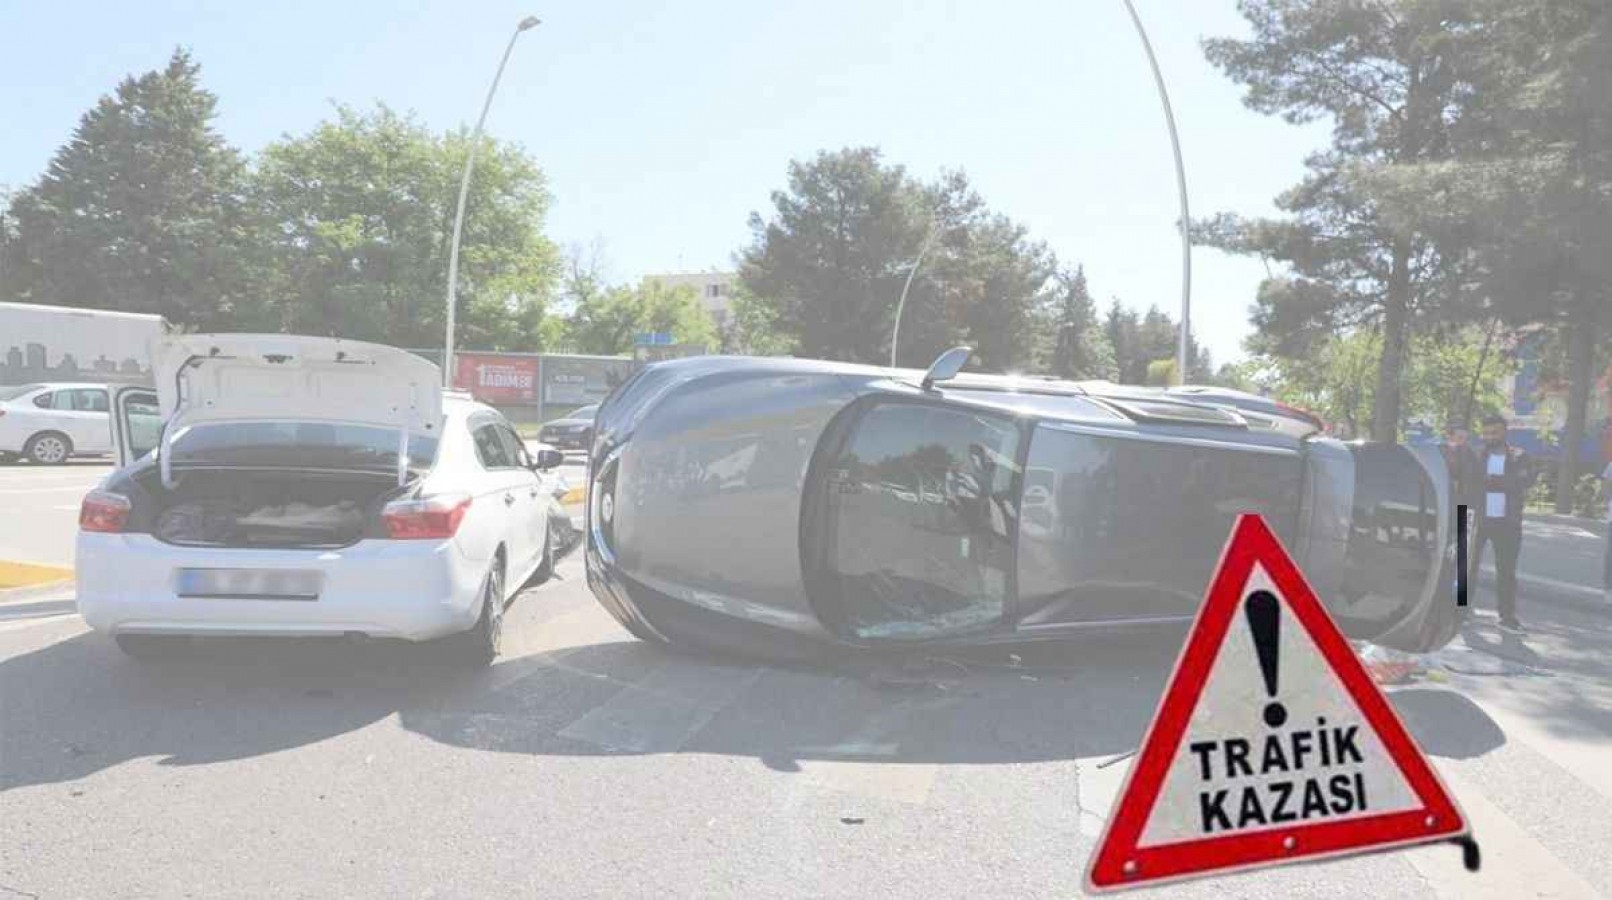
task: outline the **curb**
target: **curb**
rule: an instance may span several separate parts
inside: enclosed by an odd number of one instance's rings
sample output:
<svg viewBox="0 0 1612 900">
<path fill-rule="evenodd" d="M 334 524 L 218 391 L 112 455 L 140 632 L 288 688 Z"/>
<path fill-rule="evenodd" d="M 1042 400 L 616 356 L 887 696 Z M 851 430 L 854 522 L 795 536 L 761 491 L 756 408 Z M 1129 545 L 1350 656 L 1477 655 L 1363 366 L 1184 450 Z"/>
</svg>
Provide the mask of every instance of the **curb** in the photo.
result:
<svg viewBox="0 0 1612 900">
<path fill-rule="evenodd" d="M 74 575 L 73 569 L 68 567 L 4 560 L 0 560 L 0 598 L 8 597 L 13 590 L 32 588 L 43 585 L 52 585 L 71 581 Z"/>
</svg>

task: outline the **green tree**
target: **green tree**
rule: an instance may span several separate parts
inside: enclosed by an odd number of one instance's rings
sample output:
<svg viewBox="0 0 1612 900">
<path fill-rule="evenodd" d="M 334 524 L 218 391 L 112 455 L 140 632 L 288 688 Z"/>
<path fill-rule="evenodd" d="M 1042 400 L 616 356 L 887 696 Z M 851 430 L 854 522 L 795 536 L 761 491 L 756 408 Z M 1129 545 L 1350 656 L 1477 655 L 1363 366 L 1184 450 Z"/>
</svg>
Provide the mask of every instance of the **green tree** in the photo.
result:
<svg viewBox="0 0 1612 900">
<path fill-rule="evenodd" d="M 900 364 L 924 367 L 943 349 L 963 342 L 973 346 L 981 367 L 1006 370 L 1031 367 L 1035 360 L 1035 335 L 1056 263 L 1044 245 L 1031 240 L 1024 226 L 990 210 L 961 173 L 949 172 L 930 185 L 914 180 L 901 166 L 885 164 L 876 148 L 821 152 L 812 161 L 790 163 L 788 189 L 773 193 L 771 218 L 751 215 L 752 243 L 741 254 L 740 278 L 751 297 L 751 324 L 762 324 L 803 355 L 877 363 L 888 362 L 896 308 L 910 273 L 913 277 L 901 325 Z M 928 248 L 916 273 L 912 269 L 927 244 Z"/>
<path fill-rule="evenodd" d="M 241 158 L 213 129 L 217 100 L 200 85 L 200 67 L 183 49 L 175 51 L 165 68 L 126 78 L 82 116 L 70 141 L 55 153 L 44 176 L 12 198 L 10 216 L 13 238 L 6 241 L 0 297 L 46 304 L 155 313 L 182 327 L 207 328 L 229 323 L 235 312 L 252 304 L 253 224 L 243 191 L 245 169 Z"/>
<path fill-rule="evenodd" d="M 338 105 L 334 119 L 321 123 L 305 135 L 280 139 L 262 151 L 253 194 L 273 230 L 277 286 L 272 312 L 277 328 L 302 333 L 329 334 L 414 347 L 439 347 L 443 340 L 447 260 L 457 189 L 470 138 L 463 131 L 434 134 L 413 118 L 380 106 L 368 113 Z M 532 159 L 518 147 L 483 138 L 471 184 L 461 244 L 457 346 L 466 349 L 540 351 L 558 339 L 563 322 L 547 313 L 560 275 L 559 254 L 541 232 L 550 200 L 544 177 Z"/>
<path fill-rule="evenodd" d="M 1380 3 L 1241 0 L 1239 8 L 1254 31 L 1249 39 L 1220 38 L 1204 42 L 1208 60 L 1245 87 L 1248 107 L 1298 123 L 1328 118 L 1333 124 L 1332 147 L 1308 159 L 1308 177 L 1277 200 L 1288 219 L 1271 221 L 1222 216 L 1199 228 L 1203 242 L 1232 252 L 1254 254 L 1283 263 L 1288 269 L 1261 288 L 1255 322 L 1268 343 L 1286 353 L 1298 353 L 1315 341 L 1343 329 L 1371 327 L 1381 332 L 1371 431 L 1380 440 L 1394 440 L 1400 422 L 1406 351 L 1417 313 L 1426 313 L 1447 283 L 1451 262 L 1415 219 L 1380 216 L 1381 197 L 1372 191 L 1374 172 L 1449 157 L 1448 125 L 1467 86 L 1459 74 L 1460 34 L 1465 7 L 1450 0 L 1389 0 Z"/>
<path fill-rule="evenodd" d="M 1049 316 L 1053 343 L 1048 369 L 1050 374 L 1063 378 L 1078 379 L 1113 379 L 1116 375 L 1115 354 L 1107 336 L 1098 324 L 1095 303 L 1089 292 L 1084 267 L 1077 267 L 1073 272 L 1066 271 L 1059 274 Z"/>
<path fill-rule="evenodd" d="M 1585 435 L 1591 389 L 1600 366 L 1596 359 L 1601 335 L 1612 330 L 1612 91 L 1612 8 L 1600 0 L 1477 0 L 1469 5 L 1469 25 L 1458 32 L 1468 89 L 1451 131 L 1453 158 L 1383 172 L 1378 189 L 1391 200 L 1384 213 L 1399 218 L 1430 217 L 1443 240 L 1464 245 L 1483 316 L 1515 325 L 1544 322 L 1559 330 L 1570 391 L 1563 445 L 1577 448 Z M 1576 454 L 1567 454 L 1557 486 L 1558 509 L 1567 511 L 1578 471 Z"/>
<path fill-rule="evenodd" d="M 589 296 L 577 305 L 569 326 L 569 343 L 577 352 L 604 355 L 626 354 L 632 351 L 636 334 L 652 332 L 670 333 L 674 343 L 716 349 L 720 341 L 717 329 L 692 288 L 685 286 L 670 288 L 656 281 L 648 281 L 636 288 L 617 287 Z"/>
</svg>

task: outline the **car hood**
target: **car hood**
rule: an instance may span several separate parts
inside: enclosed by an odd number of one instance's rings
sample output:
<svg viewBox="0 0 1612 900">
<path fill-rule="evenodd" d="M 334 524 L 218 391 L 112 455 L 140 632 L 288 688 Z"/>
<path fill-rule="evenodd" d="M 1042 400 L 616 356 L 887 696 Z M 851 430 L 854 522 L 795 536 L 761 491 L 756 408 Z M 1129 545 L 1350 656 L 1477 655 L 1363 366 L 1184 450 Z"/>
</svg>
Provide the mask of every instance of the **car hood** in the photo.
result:
<svg viewBox="0 0 1612 900">
<path fill-rule="evenodd" d="M 168 337 L 159 342 L 152 362 L 161 411 L 171 433 L 181 426 L 206 422 L 268 420 L 326 421 L 402 429 L 425 436 L 436 436 L 442 417 L 442 392 L 439 368 L 425 359 L 394 347 L 332 338 L 268 334 L 193 334 Z"/>
</svg>

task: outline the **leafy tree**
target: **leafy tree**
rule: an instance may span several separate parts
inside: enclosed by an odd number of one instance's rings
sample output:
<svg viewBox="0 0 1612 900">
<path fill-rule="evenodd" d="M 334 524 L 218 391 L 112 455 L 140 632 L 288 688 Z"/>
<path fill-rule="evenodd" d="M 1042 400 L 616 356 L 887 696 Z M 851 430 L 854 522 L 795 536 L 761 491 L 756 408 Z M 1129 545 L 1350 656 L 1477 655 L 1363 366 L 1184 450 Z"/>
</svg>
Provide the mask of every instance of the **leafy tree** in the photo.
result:
<svg viewBox="0 0 1612 900">
<path fill-rule="evenodd" d="M 1340 329 L 1371 327 L 1381 332 L 1371 433 L 1380 440 L 1394 440 L 1401 417 L 1401 383 L 1414 319 L 1439 297 L 1451 264 L 1414 217 L 1396 218 L 1379 216 L 1380 197 L 1372 191 L 1374 172 L 1449 157 L 1448 125 L 1467 87 L 1458 65 L 1464 6 L 1451 0 L 1394 0 L 1379 3 L 1240 0 L 1239 8 L 1254 31 L 1249 39 L 1218 38 L 1204 42 L 1208 60 L 1246 88 L 1245 103 L 1252 109 L 1299 123 L 1325 118 L 1333 123 L 1332 148 L 1309 159 L 1306 180 L 1277 199 L 1288 219 L 1269 222 L 1222 215 L 1199 229 L 1204 242 L 1232 252 L 1254 254 L 1286 264 L 1287 271 L 1262 287 L 1254 320 L 1268 347 L 1291 354 Z"/>
<path fill-rule="evenodd" d="M 570 343 L 578 352 L 607 355 L 631 353 L 636 334 L 652 332 L 670 333 L 677 344 L 694 345 L 715 349 L 720 341 L 717 330 L 693 289 L 685 285 L 671 288 L 655 281 L 648 281 L 636 288 L 617 287 L 589 297 L 579 304 L 570 323 Z"/>
<path fill-rule="evenodd" d="M 71 140 L 57 151 L 42 178 L 13 197 L 10 214 L 15 237 L 6 241 L 0 297 L 44 304 L 156 313 L 183 327 L 205 328 L 224 324 L 255 299 L 250 289 L 254 247 L 250 209 L 243 199 L 244 163 L 213 129 L 217 98 L 200 86 L 200 68 L 183 49 L 175 51 L 164 68 L 125 78 L 81 118 Z"/>
<path fill-rule="evenodd" d="M 1078 379 L 1113 379 L 1116 375 L 1115 354 L 1106 334 L 1098 325 L 1095 302 L 1090 295 L 1083 266 L 1059 274 L 1049 316 L 1053 345 L 1048 368 L 1050 374 L 1063 378 Z"/>
<path fill-rule="evenodd" d="M 445 278 L 458 183 L 470 139 L 463 131 L 435 135 L 414 119 L 380 106 L 369 113 L 338 105 L 334 120 L 322 122 L 306 135 L 281 139 L 262 151 L 253 193 L 273 231 L 277 286 L 273 311 L 276 327 L 295 332 L 329 334 L 416 347 L 439 347 L 443 341 Z M 457 345 L 466 349 L 541 350 L 558 339 L 562 323 L 547 313 L 560 272 L 559 254 L 541 232 L 550 200 L 543 174 L 519 147 L 483 139 L 468 199 L 460 254 Z"/>
<path fill-rule="evenodd" d="M 1405 167 L 1383 174 L 1381 191 L 1393 200 L 1384 213 L 1402 218 L 1430 216 L 1442 239 L 1467 246 L 1472 279 L 1483 299 L 1482 314 L 1511 324 L 1550 323 L 1561 332 L 1570 391 L 1564 445 L 1576 448 L 1584 437 L 1600 335 L 1612 329 L 1612 91 L 1612 8 L 1600 0 L 1476 0 L 1469 6 L 1470 24 L 1457 33 L 1470 90 L 1463 93 L 1451 133 L 1453 160 Z M 1565 513 L 1577 475 L 1576 454 L 1568 454 L 1557 483 L 1558 508 Z"/>
<path fill-rule="evenodd" d="M 1034 361 L 1034 336 L 1056 262 L 1044 245 L 1030 240 L 1025 227 L 989 210 L 962 173 L 947 173 L 933 184 L 918 183 L 899 166 L 885 164 L 876 148 L 861 148 L 819 153 L 812 161 L 790 163 L 788 190 L 774 192 L 772 217 L 751 216 L 752 242 L 740 255 L 742 285 L 755 300 L 750 305 L 752 325 L 763 322 L 802 355 L 887 363 L 896 308 L 909 274 L 913 276 L 901 325 L 900 364 L 925 366 L 943 349 L 963 342 L 973 346 L 980 366 L 997 369 L 1028 368 Z M 920 268 L 911 269 L 927 245 Z"/>
<path fill-rule="evenodd" d="M 1246 389 L 1267 392 L 1279 400 L 1315 412 L 1331 424 L 1335 433 L 1346 438 L 1365 437 L 1371 430 L 1375 405 L 1376 367 L 1381 364 L 1381 334 L 1371 329 L 1359 329 L 1315 342 L 1304 357 L 1257 355 L 1241 366 L 1240 379 Z M 1404 423 L 1421 422 L 1438 429 L 1468 421 L 1468 410 L 1474 419 L 1503 406 L 1502 381 L 1515 367 L 1498 353 L 1484 351 L 1481 329 L 1469 328 L 1444 335 L 1427 335 L 1414 337 L 1402 386 Z"/>
<path fill-rule="evenodd" d="M 1114 353 L 1116 378 L 1120 383 L 1165 385 L 1174 383 L 1179 330 L 1178 325 L 1165 313 L 1152 305 L 1143 316 L 1125 307 L 1116 298 L 1112 302 L 1105 321 L 1104 330 Z M 1210 355 L 1189 337 L 1188 347 L 1189 363 L 1188 381 L 1195 383 L 1207 382 L 1213 377 L 1214 369 Z M 1168 367 L 1155 367 L 1153 363 L 1168 362 Z"/>
</svg>

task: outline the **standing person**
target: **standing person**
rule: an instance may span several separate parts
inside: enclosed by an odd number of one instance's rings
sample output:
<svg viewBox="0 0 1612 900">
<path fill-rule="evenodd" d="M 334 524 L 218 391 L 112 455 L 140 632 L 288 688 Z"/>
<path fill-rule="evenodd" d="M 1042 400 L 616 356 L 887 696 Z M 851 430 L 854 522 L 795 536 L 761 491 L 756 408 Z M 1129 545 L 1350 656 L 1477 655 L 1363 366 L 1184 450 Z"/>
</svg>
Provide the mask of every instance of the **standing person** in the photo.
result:
<svg viewBox="0 0 1612 900">
<path fill-rule="evenodd" d="M 1481 493 L 1477 493 L 1476 530 L 1470 563 L 1469 582 L 1475 584 L 1485 544 L 1493 548 L 1497 587 L 1497 603 L 1501 629 L 1511 633 L 1522 633 L 1523 627 L 1516 613 L 1517 566 L 1522 542 L 1522 516 L 1525 499 L 1532 482 L 1531 462 L 1523 451 L 1507 443 L 1507 421 L 1498 415 L 1489 415 L 1482 420 L 1483 445 L 1479 448 L 1476 473 Z"/>
</svg>

